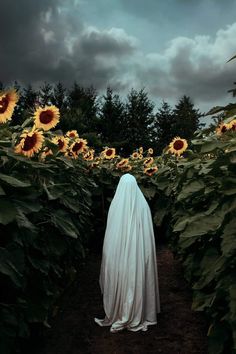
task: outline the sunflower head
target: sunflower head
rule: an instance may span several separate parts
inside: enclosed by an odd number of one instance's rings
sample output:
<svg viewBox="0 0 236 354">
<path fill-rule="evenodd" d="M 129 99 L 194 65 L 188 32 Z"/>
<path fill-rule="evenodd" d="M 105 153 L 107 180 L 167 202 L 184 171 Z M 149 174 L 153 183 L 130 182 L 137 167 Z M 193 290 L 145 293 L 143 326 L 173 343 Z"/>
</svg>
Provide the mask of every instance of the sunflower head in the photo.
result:
<svg viewBox="0 0 236 354">
<path fill-rule="evenodd" d="M 67 150 L 68 146 L 68 138 L 66 138 L 63 136 L 55 136 L 54 138 L 53 136 L 52 142 L 56 145 L 57 145 L 60 152 L 65 152 Z"/>
<path fill-rule="evenodd" d="M 128 164 L 126 165 L 125 166 L 121 168 L 122 172 L 130 172 L 128 171 L 132 170 L 132 166 Z"/>
<path fill-rule="evenodd" d="M 46 131 L 50 130 L 50 129 L 55 127 L 58 124 L 60 115 L 59 110 L 57 107 L 52 105 L 53 106 L 38 107 L 34 113 L 34 117 L 35 125 L 37 128 L 40 128 Z"/>
<path fill-rule="evenodd" d="M 128 165 L 129 161 L 129 159 L 123 159 L 116 164 L 116 168 L 120 169 L 121 168 L 126 167 L 124 166 Z"/>
<path fill-rule="evenodd" d="M 115 148 L 106 148 L 106 149 L 101 152 L 103 153 L 101 153 L 103 158 L 108 159 L 109 159 L 109 160 L 114 158 L 116 153 L 116 152 Z"/>
<path fill-rule="evenodd" d="M 153 155 L 153 150 L 154 149 L 150 148 L 148 150 L 148 155 L 151 155 L 149 156 Z"/>
<path fill-rule="evenodd" d="M 187 141 L 184 139 L 179 138 L 181 137 L 175 137 L 169 145 L 168 152 L 169 152 L 176 155 L 177 156 L 179 156 L 187 149 L 188 145 Z"/>
<path fill-rule="evenodd" d="M 71 139 L 74 139 L 79 137 L 77 130 L 70 130 L 72 131 L 68 131 L 66 134 L 67 137 Z"/>
<path fill-rule="evenodd" d="M 132 153 L 131 158 L 134 159 L 139 159 L 140 157 L 140 153 L 136 151 Z"/>
<path fill-rule="evenodd" d="M 143 163 L 145 167 L 146 165 L 146 167 L 151 165 L 154 161 L 153 157 L 148 157 L 146 158 L 145 159 Z"/>
<path fill-rule="evenodd" d="M 88 150 L 83 154 L 83 156 L 84 160 L 88 161 L 92 161 L 94 158 L 94 150 L 92 149 Z"/>
<path fill-rule="evenodd" d="M 143 147 L 139 147 L 139 153 L 142 154 L 143 154 Z"/>
<path fill-rule="evenodd" d="M 236 131 L 236 119 L 234 119 L 228 123 L 229 129 L 232 131 Z"/>
<path fill-rule="evenodd" d="M 39 152 L 42 148 L 42 147 L 44 140 L 43 133 L 34 128 L 30 131 L 31 130 L 24 130 L 22 134 L 21 135 L 21 139 L 19 143 L 15 147 L 15 152 L 21 154 L 26 155 L 24 156 L 30 157 L 34 156 L 34 154 Z"/>
<path fill-rule="evenodd" d="M 19 98 L 19 96 L 15 89 L 0 93 L 0 123 L 4 123 L 11 119 L 14 109 Z"/>
<path fill-rule="evenodd" d="M 147 167 L 144 169 L 144 173 L 149 176 L 151 176 L 158 171 L 158 167 L 157 166 L 153 166 L 151 167 Z"/>
<path fill-rule="evenodd" d="M 81 138 L 77 138 L 74 143 L 70 146 L 70 151 L 73 155 L 73 157 L 77 157 L 80 153 L 82 153 L 86 150 L 87 144 L 87 140 Z"/>
<path fill-rule="evenodd" d="M 217 135 L 220 136 L 226 132 L 231 129 L 230 123 L 227 123 L 221 122 L 217 128 L 216 127 L 216 131 L 215 129 Z"/>
</svg>

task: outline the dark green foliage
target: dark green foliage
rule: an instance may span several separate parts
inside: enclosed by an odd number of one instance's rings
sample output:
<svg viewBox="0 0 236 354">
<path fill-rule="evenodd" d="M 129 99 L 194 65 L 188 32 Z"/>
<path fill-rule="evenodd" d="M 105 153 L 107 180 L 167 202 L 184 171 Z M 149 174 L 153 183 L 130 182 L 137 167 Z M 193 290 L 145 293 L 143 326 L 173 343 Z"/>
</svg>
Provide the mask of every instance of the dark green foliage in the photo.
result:
<svg viewBox="0 0 236 354">
<path fill-rule="evenodd" d="M 53 86 L 51 84 L 44 82 L 43 86 L 41 86 L 39 90 L 40 104 L 42 106 L 44 106 L 52 104 L 53 92 Z"/>
<path fill-rule="evenodd" d="M 91 229 L 91 192 L 95 185 L 88 176 L 81 160 L 72 161 L 60 156 L 50 158 L 50 163 L 41 163 L 14 154 L 9 150 L 1 146 L 0 153 L 0 235 L 0 279 L 1 283 L 0 302 L 0 350 L 2 354 L 11 353 L 19 349 L 19 345 L 22 340 L 28 338 L 31 332 L 32 324 L 47 326 L 48 318 L 58 297 L 73 279 L 85 254 Z"/>
<path fill-rule="evenodd" d="M 173 121 L 174 119 L 174 124 L 172 128 L 173 134 L 171 135 L 175 136 L 179 136 L 188 140 L 192 138 L 195 131 L 200 127 L 199 120 L 199 119 L 201 115 L 199 111 L 200 110 L 195 109 L 190 97 L 186 96 L 183 96 L 179 101 L 175 107 L 173 111 L 174 116 Z"/>
<path fill-rule="evenodd" d="M 117 148 L 117 150 L 123 146 L 125 142 L 124 140 L 125 122 L 126 113 L 124 103 L 122 102 L 117 94 L 114 94 L 111 88 L 107 88 L 106 95 L 103 96 L 103 101 L 100 110 L 99 128 L 98 128 L 101 133 L 101 138 L 104 144 L 105 145 L 112 146 Z"/>
<path fill-rule="evenodd" d="M 152 124 L 154 119 L 154 115 L 153 110 L 155 105 L 149 100 L 147 92 L 143 88 L 139 91 L 132 89 L 127 98 L 126 107 L 126 113 L 124 123 L 123 122 L 124 137 L 127 142 L 124 148 L 124 154 L 132 153 L 137 147 L 142 146 L 146 149 L 150 147 L 150 142 L 152 134 Z"/>
<path fill-rule="evenodd" d="M 75 83 L 72 89 L 69 91 L 68 96 L 67 105 L 68 109 L 62 117 L 60 124 L 61 129 L 64 131 L 75 129 L 79 132 L 80 135 L 90 132 L 96 132 L 97 124 L 97 113 L 98 109 L 97 100 L 97 93 L 93 87 L 88 88 L 84 88 Z"/>
<path fill-rule="evenodd" d="M 163 101 L 162 105 L 158 110 L 155 116 L 154 122 L 153 125 L 153 141 L 155 146 L 155 150 L 159 155 L 162 151 L 170 142 L 175 136 L 173 129 L 175 122 L 175 117 L 173 113 L 173 111 L 171 107 L 167 102 Z"/>
</svg>

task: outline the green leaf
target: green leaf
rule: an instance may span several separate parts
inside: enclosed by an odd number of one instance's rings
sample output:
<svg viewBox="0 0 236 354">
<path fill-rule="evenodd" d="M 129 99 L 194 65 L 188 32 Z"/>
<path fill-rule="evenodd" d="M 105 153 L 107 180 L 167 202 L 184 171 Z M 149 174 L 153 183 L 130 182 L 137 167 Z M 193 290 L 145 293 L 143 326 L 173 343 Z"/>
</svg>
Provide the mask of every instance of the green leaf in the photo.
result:
<svg viewBox="0 0 236 354">
<path fill-rule="evenodd" d="M 11 176 L 0 173 L 0 179 L 10 185 L 14 187 L 21 187 L 21 188 L 25 187 L 29 187 L 31 184 L 28 182 L 24 182 Z"/>
<path fill-rule="evenodd" d="M 4 274 L 10 277 L 15 286 L 20 287 L 22 286 L 23 279 L 23 275 L 20 273 L 19 269 L 22 268 L 22 257 L 17 257 L 14 259 L 10 252 L 9 253 L 6 249 L 0 248 L 0 273 Z"/>
<path fill-rule="evenodd" d="M 59 229 L 62 234 L 64 233 L 69 236 L 73 238 L 77 238 L 79 233 L 78 229 L 76 228 L 71 219 L 69 215 L 69 214 L 62 210 L 56 210 L 51 216 L 52 223 Z"/>
<path fill-rule="evenodd" d="M 17 211 L 13 203 L 5 199 L 1 198 L 0 199 L 0 223 L 4 225 L 6 225 L 11 222 L 16 218 L 17 212 Z"/>
<path fill-rule="evenodd" d="M 185 184 L 184 185 L 181 191 L 178 195 L 177 200 L 180 201 L 187 198 L 191 196 L 195 193 L 198 192 L 204 188 L 205 186 L 204 182 L 201 180 L 193 180 L 195 181 L 191 181 Z"/>
<path fill-rule="evenodd" d="M 222 239 L 221 247 L 223 254 L 228 257 L 236 252 L 236 246 L 235 227 L 235 218 L 232 218 L 229 223 L 225 226 L 222 237 L 223 241 Z"/>
</svg>

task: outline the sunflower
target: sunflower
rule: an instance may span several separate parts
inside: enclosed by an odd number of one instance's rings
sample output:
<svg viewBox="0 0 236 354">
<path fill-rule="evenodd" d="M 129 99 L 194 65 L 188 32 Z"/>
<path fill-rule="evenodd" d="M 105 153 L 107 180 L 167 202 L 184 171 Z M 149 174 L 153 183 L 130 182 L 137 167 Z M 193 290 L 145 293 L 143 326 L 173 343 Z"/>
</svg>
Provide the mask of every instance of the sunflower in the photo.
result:
<svg viewBox="0 0 236 354">
<path fill-rule="evenodd" d="M 187 141 L 184 139 L 179 138 L 181 137 L 175 137 L 169 145 L 169 147 L 168 152 L 169 152 L 178 156 L 179 156 L 187 149 L 188 145 Z"/>
<path fill-rule="evenodd" d="M 142 154 L 143 154 L 143 147 L 140 147 L 139 149 L 139 153 Z"/>
<path fill-rule="evenodd" d="M 153 155 L 153 150 L 154 149 L 150 148 L 148 150 L 148 155 Z"/>
<path fill-rule="evenodd" d="M 53 136 L 52 142 L 56 145 L 58 146 L 60 152 L 65 152 L 67 150 L 68 146 L 68 138 L 66 138 L 63 136 L 55 136 L 54 138 Z"/>
<path fill-rule="evenodd" d="M 125 165 L 124 168 L 123 166 L 121 170 L 124 172 L 127 172 L 131 170 L 132 168 L 132 166 L 128 164 L 129 165 Z"/>
<path fill-rule="evenodd" d="M 41 160 L 45 160 L 46 157 L 52 155 L 53 155 L 53 152 L 52 151 L 49 147 L 45 147 L 41 154 L 40 158 Z"/>
<path fill-rule="evenodd" d="M 229 129 L 233 131 L 236 131 L 236 119 L 234 119 L 228 123 Z"/>
<path fill-rule="evenodd" d="M 116 168 L 122 168 L 126 166 L 127 164 L 128 166 L 129 160 L 130 159 L 123 159 L 116 164 Z"/>
<path fill-rule="evenodd" d="M 220 136 L 221 135 L 223 134 L 230 129 L 231 129 L 230 122 L 229 124 L 227 123 L 221 122 L 219 126 L 216 129 L 216 134 Z"/>
<path fill-rule="evenodd" d="M 68 131 L 66 134 L 66 136 L 72 139 L 80 137 L 79 136 L 77 132 L 77 130 L 70 130 L 72 131 Z"/>
<path fill-rule="evenodd" d="M 144 161 L 143 163 L 145 167 L 146 165 L 146 167 L 151 165 L 154 161 L 153 157 L 147 157 Z"/>
<path fill-rule="evenodd" d="M 41 128 L 46 131 L 47 131 L 54 127 L 58 124 L 60 115 L 59 109 L 55 106 L 51 105 L 53 106 L 49 106 L 41 107 L 37 108 L 35 112 L 34 111 L 34 116 L 35 124 L 36 128 Z"/>
<path fill-rule="evenodd" d="M 139 152 L 133 152 L 131 156 L 131 158 L 136 159 L 138 159 L 140 155 Z"/>
<path fill-rule="evenodd" d="M 0 123 L 4 123 L 11 119 L 14 109 L 19 98 L 19 96 L 15 89 L 11 90 L 10 90 L 4 93 L 0 93 Z"/>
<path fill-rule="evenodd" d="M 103 157 L 106 159 L 113 159 L 115 156 L 116 152 L 115 148 L 105 148 L 107 149 L 103 150 L 101 154 L 102 154 L 102 158 Z"/>
<path fill-rule="evenodd" d="M 84 160 L 88 161 L 92 161 L 94 158 L 94 151 L 95 150 L 91 149 L 87 151 L 83 154 L 83 156 Z"/>
<path fill-rule="evenodd" d="M 78 155 L 79 154 L 84 152 L 87 146 L 87 140 L 81 138 L 77 138 L 74 143 L 70 146 L 70 152 L 72 153 L 73 157 L 77 157 Z"/>
<path fill-rule="evenodd" d="M 41 150 L 44 140 L 44 138 L 43 133 L 34 128 L 30 131 L 25 129 L 21 135 L 21 139 L 18 145 L 15 146 L 15 152 L 18 153 L 22 154 L 28 157 L 32 157 L 33 155 Z"/>
<path fill-rule="evenodd" d="M 148 167 L 144 169 L 144 173 L 149 176 L 151 176 L 158 171 L 158 167 L 156 166 L 151 166 L 153 167 Z"/>
</svg>

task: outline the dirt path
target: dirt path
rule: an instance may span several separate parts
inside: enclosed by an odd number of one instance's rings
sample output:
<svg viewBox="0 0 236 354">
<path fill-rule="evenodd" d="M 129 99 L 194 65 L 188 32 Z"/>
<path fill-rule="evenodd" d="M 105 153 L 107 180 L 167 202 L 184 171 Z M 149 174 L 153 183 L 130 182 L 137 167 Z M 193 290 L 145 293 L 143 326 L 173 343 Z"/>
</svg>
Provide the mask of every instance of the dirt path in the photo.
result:
<svg viewBox="0 0 236 354">
<path fill-rule="evenodd" d="M 104 314 L 98 281 L 100 262 L 100 257 L 95 254 L 89 257 L 87 265 L 81 271 L 78 277 L 78 281 L 62 299 L 58 315 L 51 322 L 52 328 L 48 330 L 45 338 L 38 349 L 37 354 L 148 354 L 156 353 L 169 354 L 207 354 L 206 324 L 201 314 L 191 311 L 191 294 L 183 278 L 181 266 L 178 261 L 174 260 L 171 252 L 164 247 L 157 250 L 159 276 L 161 305 L 162 312 L 158 316 L 158 325 L 149 327 L 149 331 L 135 333 L 127 331 L 114 334 L 109 332 L 109 328 L 100 327 L 92 321 L 95 316 L 102 318 Z"/>
</svg>

